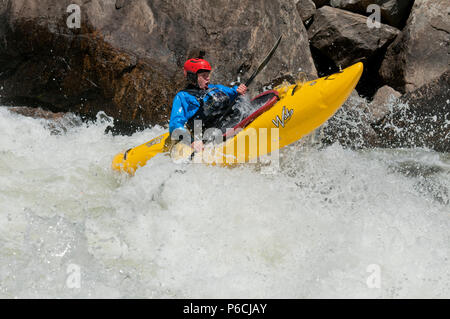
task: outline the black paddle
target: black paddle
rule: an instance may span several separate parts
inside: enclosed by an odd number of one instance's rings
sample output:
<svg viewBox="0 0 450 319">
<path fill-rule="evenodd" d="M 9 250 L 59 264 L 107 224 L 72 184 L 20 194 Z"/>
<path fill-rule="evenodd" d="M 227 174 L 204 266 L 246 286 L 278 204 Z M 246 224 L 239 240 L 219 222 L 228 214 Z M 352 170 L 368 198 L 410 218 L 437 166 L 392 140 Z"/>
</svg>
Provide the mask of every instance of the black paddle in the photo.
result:
<svg viewBox="0 0 450 319">
<path fill-rule="evenodd" d="M 276 43 L 269 53 L 263 61 L 246 82 L 245 84 L 247 87 L 251 84 L 254 79 L 259 73 L 267 64 L 273 55 L 277 48 L 281 40 L 282 36 L 280 36 L 277 41 Z"/>
<path fill-rule="evenodd" d="M 275 52 L 281 40 L 282 36 L 280 34 L 280 36 L 275 44 L 269 53 L 262 62 L 259 66 L 253 73 L 247 81 L 246 80 L 245 86 L 247 87 L 252 83 L 254 79 L 267 64 L 268 63 Z M 234 102 L 225 110 L 223 114 L 220 118 L 218 122 L 220 122 L 227 116 L 232 112 L 232 108 L 235 104 L 235 102 Z"/>
</svg>

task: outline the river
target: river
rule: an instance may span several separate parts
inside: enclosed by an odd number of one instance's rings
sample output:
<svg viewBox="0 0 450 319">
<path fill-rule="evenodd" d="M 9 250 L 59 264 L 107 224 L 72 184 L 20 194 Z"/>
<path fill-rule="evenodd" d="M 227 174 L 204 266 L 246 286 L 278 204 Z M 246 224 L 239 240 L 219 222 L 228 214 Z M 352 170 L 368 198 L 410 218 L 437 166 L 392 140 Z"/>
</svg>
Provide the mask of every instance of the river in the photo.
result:
<svg viewBox="0 0 450 319">
<path fill-rule="evenodd" d="M 164 132 L 163 127 L 154 127 L 127 137 L 103 134 L 110 121 L 100 114 L 97 121 L 84 123 L 70 113 L 56 125 L 52 121 L 21 116 L 0 106 L 0 298 L 329 298 L 338 297 L 361 298 L 416 298 L 431 297 L 450 298 L 450 155 L 425 149 L 373 149 L 353 150 L 339 145 L 323 146 L 316 143 L 300 142 L 282 150 L 279 170 L 263 174 L 260 167 L 249 164 L 231 168 L 212 167 L 200 164 L 175 164 L 167 156 L 159 155 L 130 177 L 111 171 L 111 159 L 117 152 L 145 142 Z"/>
</svg>

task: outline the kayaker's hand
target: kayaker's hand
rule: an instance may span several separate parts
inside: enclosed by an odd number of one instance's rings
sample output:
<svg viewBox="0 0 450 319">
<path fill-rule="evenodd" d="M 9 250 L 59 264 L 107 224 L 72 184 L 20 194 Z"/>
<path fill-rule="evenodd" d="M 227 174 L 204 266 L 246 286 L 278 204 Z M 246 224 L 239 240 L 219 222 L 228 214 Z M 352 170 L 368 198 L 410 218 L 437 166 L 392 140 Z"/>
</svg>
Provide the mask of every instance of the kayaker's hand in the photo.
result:
<svg viewBox="0 0 450 319">
<path fill-rule="evenodd" d="M 202 141 L 201 140 L 197 140 L 197 141 L 192 142 L 191 147 L 197 152 L 199 152 L 203 150 L 204 146 Z"/>
<path fill-rule="evenodd" d="M 244 95 L 246 93 L 247 89 L 248 88 L 244 85 L 246 84 L 242 84 L 237 88 L 237 92 L 241 95 Z"/>
</svg>

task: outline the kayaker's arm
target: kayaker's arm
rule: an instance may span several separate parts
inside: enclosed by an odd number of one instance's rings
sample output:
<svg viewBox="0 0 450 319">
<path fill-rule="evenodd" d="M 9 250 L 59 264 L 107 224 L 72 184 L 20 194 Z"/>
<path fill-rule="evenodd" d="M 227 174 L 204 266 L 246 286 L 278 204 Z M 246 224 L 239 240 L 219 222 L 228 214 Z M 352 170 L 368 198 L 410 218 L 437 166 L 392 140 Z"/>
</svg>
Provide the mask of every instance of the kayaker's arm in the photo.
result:
<svg viewBox="0 0 450 319">
<path fill-rule="evenodd" d="M 186 105 L 186 100 L 182 98 L 178 93 L 173 102 L 171 115 L 169 127 L 169 131 L 171 135 L 172 140 L 180 141 L 181 142 L 192 147 L 197 151 L 203 148 L 203 143 L 200 141 L 194 141 L 193 137 L 185 127 L 185 123 L 186 123 L 188 119 L 186 115 L 187 105 Z"/>
<path fill-rule="evenodd" d="M 172 107 L 169 126 L 169 131 L 172 135 L 172 132 L 176 129 L 180 129 L 185 130 L 184 126 L 187 121 L 186 110 L 185 106 L 183 104 L 184 102 L 180 95 L 181 94 L 177 94 L 174 99 L 172 106 Z"/>
<path fill-rule="evenodd" d="M 213 86 L 217 88 L 228 96 L 231 102 L 232 102 L 237 98 L 239 94 L 242 94 L 239 92 L 243 92 L 245 90 L 241 87 L 246 85 L 244 85 L 229 87 L 222 85 L 218 84 L 213 84 L 215 85 Z"/>
<path fill-rule="evenodd" d="M 191 134 L 186 130 L 185 125 L 187 121 L 186 110 L 185 100 L 181 96 L 180 94 L 177 94 L 174 99 L 172 108 L 169 127 L 169 131 L 171 135 L 172 140 L 180 141 L 185 144 L 190 145 L 193 141 Z"/>
</svg>

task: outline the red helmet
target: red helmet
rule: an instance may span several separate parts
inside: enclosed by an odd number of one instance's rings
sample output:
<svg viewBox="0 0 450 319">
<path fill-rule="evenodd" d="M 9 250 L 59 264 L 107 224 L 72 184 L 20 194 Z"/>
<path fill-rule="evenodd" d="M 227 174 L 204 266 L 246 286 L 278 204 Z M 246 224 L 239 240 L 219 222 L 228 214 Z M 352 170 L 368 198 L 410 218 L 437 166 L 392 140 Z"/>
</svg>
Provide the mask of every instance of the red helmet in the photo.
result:
<svg viewBox="0 0 450 319">
<path fill-rule="evenodd" d="M 184 70 L 188 72 L 196 74 L 200 71 L 211 71 L 211 67 L 209 63 L 205 60 L 197 58 L 193 58 L 186 61 L 184 65 Z"/>
</svg>

